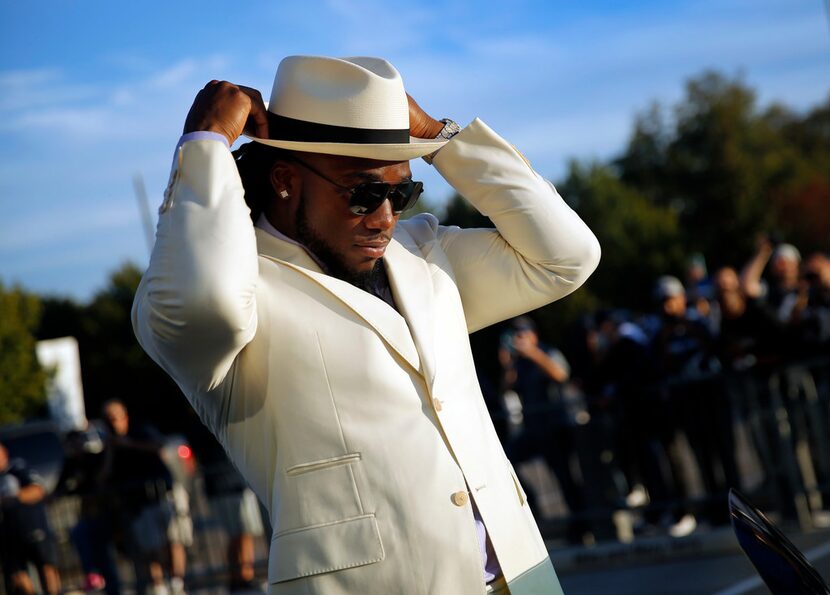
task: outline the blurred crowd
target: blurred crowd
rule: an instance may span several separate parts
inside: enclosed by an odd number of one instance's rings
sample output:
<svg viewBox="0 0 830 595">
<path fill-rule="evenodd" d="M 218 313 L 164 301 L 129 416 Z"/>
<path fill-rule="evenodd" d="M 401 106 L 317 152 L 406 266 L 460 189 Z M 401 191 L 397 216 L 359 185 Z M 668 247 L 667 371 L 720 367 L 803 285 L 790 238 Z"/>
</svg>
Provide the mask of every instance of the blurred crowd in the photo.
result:
<svg viewBox="0 0 830 595">
<path fill-rule="evenodd" d="M 206 429 L 187 440 L 163 435 L 150 423 L 132 420 L 123 401 L 113 399 L 104 403 L 101 419 L 88 421 L 83 429 L 69 432 L 63 439 L 64 462 L 55 495 L 76 497 L 80 507 L 70 520 L 68 535 L 82 569 L 84 591 L 119 595 L 123 590 L 126 577 L 129 590 L 150 595 L 179 595 L 184 593 L 188 549 L 193 545 L 194 529 L 189 506 L 195 473 L 194 452 L 199 454 L 201 489 L 209 501 L 212 513 L 226 537 L 227 586 L 230 592 L 261 591 L 255 581 L 254 539 L 265 534 L 258 500 Z M 27 595 L 39 592 L 55 595 L 61 593 L 57 537 L 52 528 L 45 504 L 50 485 L 23 457 L 10 457 L 8 449 L 0 443 L 0 553 L 6 593 Z M 35 451 L 30 451 L 30 458 L 44 458 Z M 40 581 L 38 589 L 32 579 Z"/>
<path fill-rule="evenodd" d="M 675 536 L 688 535 L 701 521 L 714 526 L 728 522 L 726 499 L 729 488 L 746 488 L 749 480 L 739 472 L 735 429 L 742 423 L 763 475 L 763 486 L 784 514 L 796 515 L 800 495 L 809 484 L 818 490 L 814 506 L 830 493 L 827 442 L 830 402 L 830 257 L 818 252 L 803 259 L 796 247 L 764 236 L 752 258 L 740 268 L 725 266 L 709 274 L 702 254 L 690 257 L 684 281 L 672 276 L 659 277 L 653 289 L 653 308 L 646 312 L 610 310 L 588 314 L 562 346 L 547 345 L 528 316 L 514 320 L 500 341 L 499 360 L 502 370 L 501 384 L 488 398 L 508 455 L 514 463 L 542 459 L 555 479 L 571 517 L 566 530 L 569 542 L 580 543 L 600 531 L 594 511 L 626 507 L 640 510 L 634 531 L 666 531 Z M 799 440 L 810 453 L 796 462 L 792 451 Z"/>
</svg>

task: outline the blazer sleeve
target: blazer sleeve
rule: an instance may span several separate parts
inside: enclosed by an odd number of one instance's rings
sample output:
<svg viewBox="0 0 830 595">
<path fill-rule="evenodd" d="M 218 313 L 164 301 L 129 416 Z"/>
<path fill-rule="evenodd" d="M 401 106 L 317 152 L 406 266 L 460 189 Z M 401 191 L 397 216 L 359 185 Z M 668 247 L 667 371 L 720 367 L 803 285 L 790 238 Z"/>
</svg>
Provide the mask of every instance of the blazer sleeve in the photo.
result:
<svg viewBox="0 0 830 595">
<path fill-rule="evenodd" d="M 560 196 L 552 184 L 536 173 L 520 153 L 477 118 L 436 154 L 433 164 L 445 179 L 478 210 L 492 220 L 497 229 L 465 229 L 441 226 L 436 227 L 437 239 L 450 261 L 460 294 L 470 332 L 539 307 L 568 295 L 582 285 L 600 262 L 600 246 L 594 234 Z"/>
<path fill-rule="evenodd" d="M 223 381 L 239 351 L 255 336 L 257 322 L 255 295 L 258 267 L 255 234 L 235 163 L 229 149 L 216 140 L 194 140 L 183 144 L 178 148 L 165 198 L 160 211 L 155 243 L 148 268 L 139 286 L 132 310 L 132 321 L 135 334 L 145 351 L 173 377 L 186 394 L 209 391 Z"/>
</svg>

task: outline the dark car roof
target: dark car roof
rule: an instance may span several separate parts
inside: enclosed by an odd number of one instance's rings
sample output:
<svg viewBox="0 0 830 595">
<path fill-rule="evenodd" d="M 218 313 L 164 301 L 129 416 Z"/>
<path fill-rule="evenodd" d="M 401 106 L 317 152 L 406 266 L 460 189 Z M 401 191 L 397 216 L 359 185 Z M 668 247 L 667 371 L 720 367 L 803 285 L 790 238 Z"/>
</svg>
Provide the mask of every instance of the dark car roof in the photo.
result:
<svg viewBox="0 0 830 595">
<path fill-rule="evenodd" d="M 33 471 L 42 478 L 45 491 L 50 494 L 55 488 L 60 478 L 65 458 L 61 435 L 57 425 L 50 421 L 38 421 L 19 425 L 0 427 L 0 442 L 9 450 L 9 459 L 22 459 L 29 470 Z"/>
</svg>

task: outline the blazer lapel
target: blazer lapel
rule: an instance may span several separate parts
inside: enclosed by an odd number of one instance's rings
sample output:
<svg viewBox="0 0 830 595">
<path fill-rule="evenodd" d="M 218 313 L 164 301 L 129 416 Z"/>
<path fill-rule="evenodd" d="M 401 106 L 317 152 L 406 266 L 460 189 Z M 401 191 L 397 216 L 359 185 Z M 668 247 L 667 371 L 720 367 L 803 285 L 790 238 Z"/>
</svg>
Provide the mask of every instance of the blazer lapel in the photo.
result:
<svg viewBox="0 0 830 595">
<path fill-rule="evenodd" d="M 344 281 L 323 273 L 321 269 L 302 247 L 276 238 L 264 231 L 257 229 L 258 250 L 262 256 L 286 266 L 306 276 L 336 297 L 374 328 L 384 341 L 418 372 L 422 373 L 420 358 L 408 326 L 403 316 L 382 300 Z M 395 244 L 394 239 L 389 245 Z"/>
<path fill-rule="evenodd" d="M 431 272 L 425 260 L 415 255 L 419 250 L 409 235 L 399 226 L 394 239 L 389 243 L 384 260 L 395 300 L 407 322 L 419 354 L 424 375 L 430 387 L 434 384 L 436 371 L 435 367 L 434 320 L 433 312 L 434 304 L 434 294 Z"/>
</svg>

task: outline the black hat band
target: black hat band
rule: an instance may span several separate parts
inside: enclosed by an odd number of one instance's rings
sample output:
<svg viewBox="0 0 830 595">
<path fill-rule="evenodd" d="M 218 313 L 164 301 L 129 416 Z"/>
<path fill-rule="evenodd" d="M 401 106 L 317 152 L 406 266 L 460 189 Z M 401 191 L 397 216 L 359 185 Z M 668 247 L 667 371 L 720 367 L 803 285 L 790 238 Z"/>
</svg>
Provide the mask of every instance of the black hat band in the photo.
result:
<svg viewBox="0 0 830 595">
<path fill-rule="evenodd" d="M 369 129 L 338 126 L 305 121 L 287 117 L 268 112 L 269 138 L 273 140 L 325 143 L 374 144 L 409 144 L 409 129 Z"/>
</svg>

